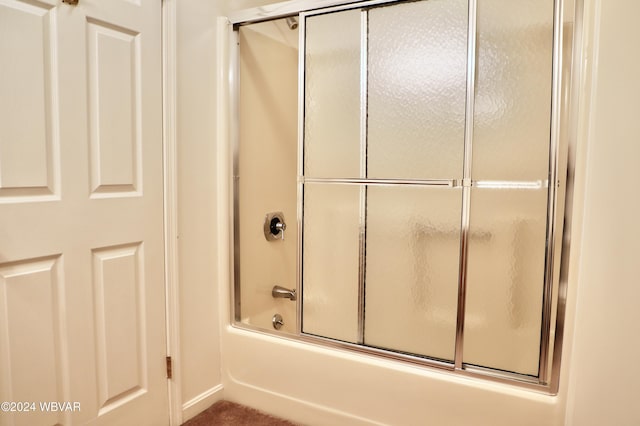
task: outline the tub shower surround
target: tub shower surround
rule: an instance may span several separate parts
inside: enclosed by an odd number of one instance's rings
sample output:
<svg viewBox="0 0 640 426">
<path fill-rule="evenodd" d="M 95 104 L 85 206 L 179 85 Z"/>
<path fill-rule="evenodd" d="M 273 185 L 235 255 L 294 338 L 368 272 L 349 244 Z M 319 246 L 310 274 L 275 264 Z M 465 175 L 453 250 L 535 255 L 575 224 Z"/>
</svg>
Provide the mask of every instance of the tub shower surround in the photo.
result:
<svg viewBox="0 0 640 426">
<path fill-rule="evenodd" d="M 232 102 L 234 138 L 234 269 L 233 318 L 236 326 L 285 338 L 410 362 L 470 376 L 483 377 L 549 393 L 557 393 L 559 349 L 556 330 L 562 323 L 556 312 L 563 311 L 562 244 L 567 183 L 569 108 L 559 100 L 571 96 L 573 24 L 573 2 L 546 0 L 506 3 L 496 0 L 455 0 L 403 1 L 379 0 L 353 3 L 323 2 L 310 11 L 302 7 L 309 2 L 294 2 L 238 13 L 232 20 Z"/>
</svg>

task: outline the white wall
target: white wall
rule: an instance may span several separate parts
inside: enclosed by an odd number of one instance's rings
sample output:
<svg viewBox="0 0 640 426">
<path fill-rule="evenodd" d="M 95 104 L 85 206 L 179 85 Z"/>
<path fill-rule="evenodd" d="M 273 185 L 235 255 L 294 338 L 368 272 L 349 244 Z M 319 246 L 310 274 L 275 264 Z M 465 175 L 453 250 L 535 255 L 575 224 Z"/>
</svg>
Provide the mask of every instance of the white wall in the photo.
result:
<svg viewBox="0 0 640 426">
<path fill-rule="evenodd" d="M 638 160 L 640 156 L 640 50 L 637 46 L 640 34 L 637 18 L 640 14 L 640 3 L 635 0 L 604 1 L 588 0 L 588 13 L 595 12 L 595 26 L 592 63 L 591 114 L 583 117 L 588 145 L 585 174 L 586 180 L 583 207 L 584 217 L 577 289 L 572 289 L 571 295 L 577 298 L 573 352 L 569 363 L 570 373 L 568 385 L 567 425 L 575 426 L 608 425 L 624 426 L 640 424 L 640 411 L 637 406 L 640 393 L 640 311 L 640 277 L 638 270 L 640 231 L 640 193 L 637 186 L 640 179 Z"/>
<path fill-rule="evenodd" d="M 216 108 L 216 16 L 226 16 L 228 10 L 237 10 L 269 3 L 249 0 L 174 0 L 176 11 L 177 94 L 176 105 L 178 173 L 178 254 L 180 313 L 180 352 L 177 378 L 180 382 L 183 410 L 182 417 L 185 421 L 223 397 L 221 366 L 220 318 L 219 301 L 217 276 L 218 272 L 216 190 L 217 181 L 216 124 L 217 113 Z M 225 282 L 221 284 L 225 289 L 229 284 Z"/>
<path fill-rule="evenodd" d="M 222 14 L 222 5 L 220 1 L 198 0 L 176 1 L 177 15 L 177 117 L 179 234 L 180 340 L 180 362 L 179 375 L 184 413 L 183 420 L 187 419 L 222 397 L 221 386 L 218 302 L 216 280 L 216 232 L 215 174 L 216 150 L 215 146 L 216 106 L 215 16 Z"/>
</svg>

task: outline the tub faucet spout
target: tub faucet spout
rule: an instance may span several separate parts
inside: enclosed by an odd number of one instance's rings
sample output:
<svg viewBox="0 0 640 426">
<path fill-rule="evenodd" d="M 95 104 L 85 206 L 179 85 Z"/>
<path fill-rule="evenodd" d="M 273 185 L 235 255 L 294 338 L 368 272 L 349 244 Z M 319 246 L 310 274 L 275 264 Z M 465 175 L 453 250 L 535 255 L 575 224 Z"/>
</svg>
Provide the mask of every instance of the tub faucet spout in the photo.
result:
<svg viewBox="0 0 640 426">
<path fill-rule="evenodd" d="M 296 299 L 296 290 L 294 289 L 288 289 L 277 285 L 273 287 L 272 292 L 272 297 L 275 298 L 286 298 L 292 300 L 290 301 L 295 301 Z"/>
</svg>

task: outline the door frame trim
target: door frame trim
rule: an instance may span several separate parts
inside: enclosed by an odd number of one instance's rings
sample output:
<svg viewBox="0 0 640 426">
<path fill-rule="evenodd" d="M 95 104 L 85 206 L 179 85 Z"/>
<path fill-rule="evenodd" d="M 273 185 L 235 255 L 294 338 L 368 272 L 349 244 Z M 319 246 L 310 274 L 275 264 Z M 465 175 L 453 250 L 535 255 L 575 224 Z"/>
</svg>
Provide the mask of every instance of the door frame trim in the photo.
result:
<svg viewBox="0 0 640 426">
<path fill-rule="evenodd" d="M 180 339 L 180 313 L 178 235 L 178 206 L 177 129 L 176 121 L 177 117 L 177 23 L 176 0 L 162 0 L 162 111 L 163 153 L 164 237 L 166 333 L 166 355 L 172 357 L 172 378 L 167 380 L 169 404 L 169 421 L 171 426 L 177 426 L 182 423 L 183 417 L 181 386 Z"/>
</svg>

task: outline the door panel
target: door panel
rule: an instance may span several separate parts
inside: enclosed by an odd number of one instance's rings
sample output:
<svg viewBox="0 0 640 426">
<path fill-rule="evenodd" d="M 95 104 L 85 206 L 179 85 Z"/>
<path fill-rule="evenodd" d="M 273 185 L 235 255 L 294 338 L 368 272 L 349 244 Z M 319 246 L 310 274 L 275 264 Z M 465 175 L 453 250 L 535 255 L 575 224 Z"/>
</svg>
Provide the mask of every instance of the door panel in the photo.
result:
<svg viewBox="0 0 640 426">
<path fill-rule="evenodd" d="M 109 411 L 115 407 L 144 393 L 148 379 L 144 353 L 146 334 L 143 315 L 145 310 L 144 295 L 144 279 L 142 275 L 144 258 L 143 249 L 140 243 L 121 246 L 109 247 L 92 250 L 93 264 L 93 281 L 96 316 L 98 390 L 101 413 Z"/>
<path fill-rule="evenodd" d="M 27 200 L 34 196 L 49 198 L 57 192 L 57 178 L 59 167 L 57 156 L 59 149 L 56 128 L 58 111 L 56 102 L 57 72 L 52 54 L 57 45 L 56 17 L 55 8 L 45 3 L 26 3 L 14 1 L 0 1 L 0 51 L 4 60 L 0 71 L 0 96 L 4 99 L 0 104 L 0 114 L 3 118 L 0 128 L 0 203 Z M 15 81 L 30 81 L 28 85 L 16 84 Z"/>
<path fill-rule="evenodd" d="M 0 317 L 4 323 L 0 333 L 0 361 L 3 371 L 2 394 L 14 396 L 11 400 L 3 397 L 2 401 L 24 401 L 20 396 L 29 395 L 30 401 L 66 400 L 63 381 L 68 373 L 68 369 L 64 354 L 65 348 L 60 344 L 65 335 L 63 312 L 63 292 L 62 261 L 61 256 L 52 256 L 4 264 L 0 269 Z M 62 413 L 43 412 L 16 415 L 14 425 L 52 424 L 64 422 Z M 0 423 L 5 425 L 10 415 L 3 412 L 0 416 Z"/>
<path fill-rule="evenodd" d="M 0 0 L 0 56 L 11 66 L 0 66 L 1 111 L 0 143 L 0 369 L 11 373 L 0 375 L 0 401 L 79 401 L 81 410 L 53 413 L 43 411 L 1 414 L 0 425 L 41 424 L 168 424 L 165 358 L 161 104 L 161 2 L 152 0 L 140 2 L 83 0 L 76 6 L 55 2 Z"/>
<path fill-rule="evenodd" d="M 140 188 L 140 125 L 139 121 L 140 107 L 137 101 L 140 95 L 140 33 L 89 18 L 87 22 L 88 66 L 90 109 L 91 113 L 89 118 L 91 161 L 91 179 L 92 197 L 103 196 L 116 196 L 125 193 L 135 195 Z"/>
</svg>

